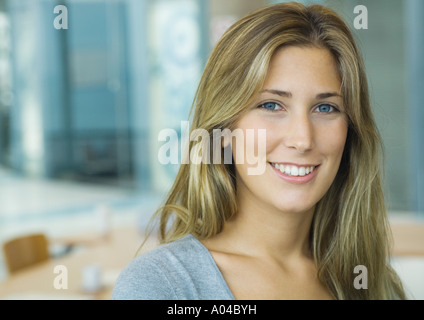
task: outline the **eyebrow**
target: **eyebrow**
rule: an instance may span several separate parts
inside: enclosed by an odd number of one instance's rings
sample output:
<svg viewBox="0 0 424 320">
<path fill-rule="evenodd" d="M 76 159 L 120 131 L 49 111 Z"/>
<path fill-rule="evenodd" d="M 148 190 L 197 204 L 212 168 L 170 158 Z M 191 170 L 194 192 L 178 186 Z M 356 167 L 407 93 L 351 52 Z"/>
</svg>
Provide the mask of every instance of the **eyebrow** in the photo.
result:
<svg viewBox="0 0 424 320">
<path fill-rule="evenodd" d="M 290 98 L 292 97 L 292 93 L 290 92 L 274 89 L 266 89 L 260 92 L 268 92 L 272 94 L 278 95 L 282 97 Z M 324 99 L 332 97 L 342 97 L 342 95 L 337 92 L 324 92 L 326 93 L 321 93 L 316 95 L 316 99 Z"/>
</svg>

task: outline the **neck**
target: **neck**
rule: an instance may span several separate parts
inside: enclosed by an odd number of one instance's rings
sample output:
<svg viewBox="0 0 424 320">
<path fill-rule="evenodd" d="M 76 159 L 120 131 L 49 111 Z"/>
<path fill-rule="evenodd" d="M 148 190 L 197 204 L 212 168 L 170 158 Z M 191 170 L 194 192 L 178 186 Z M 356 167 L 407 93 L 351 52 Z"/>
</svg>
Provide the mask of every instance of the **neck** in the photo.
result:
<svg viewBox="0 0 424 320">
<path fill-rule="evenodd" d="M 309 242 L 309 235 L 314 211 L 314 207 L 305 212 L 283 212 L 279 211 L 274 208 L 267 208 L 251 202 L 247 199 L 242 199 L 239 203 L 239 208 L 238 212 L 234 218 L 225 224 L 223 231 L 217 236 L 224 240 L 228 245 L 229 250 L 248 255 L 254 255 L 258 257 L 266 257 L 286 261 L 291 258 L 296 258 L 311 257 Z"/>
</svg>

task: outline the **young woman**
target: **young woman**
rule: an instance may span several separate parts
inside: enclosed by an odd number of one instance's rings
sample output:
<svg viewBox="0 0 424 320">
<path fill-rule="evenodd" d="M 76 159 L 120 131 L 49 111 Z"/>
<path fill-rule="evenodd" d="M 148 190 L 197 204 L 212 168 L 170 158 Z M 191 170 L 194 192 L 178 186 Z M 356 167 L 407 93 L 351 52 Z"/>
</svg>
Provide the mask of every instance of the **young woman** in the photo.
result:
<svg viewBox="0 0 424 320">
<path fill-rule="evenodd" d="M 362 58 L 348 27 L 336 13 L 320 5 L 305 6 L 297 3 L 283 3 L 258 10 L 237 22 L 228 30 L 213 50 L 197 90 L 191 129 L 205 129 L 210 135 L 210 141 L 190 141 L 189 154 L 199 152 L 199 145 L 211 143 L 215 129 L 245 132 L 243 141 L 224 134 L 220 148 L 232 150 L 233 160 L 229 165 L 221 153 L 221 161 L 183 164 L 164 205 L 156 214 L 160 217 L 159 235 L 162 243 L 155 249 L 134 259 L 121 274 L 114 289 L 112 299 L 406 299 L 401 282 L 389 264 L 390 232 L 381 185 L 380 139 L 371 110 Z M 261 174 L 249 174 L 252 163 L 243 160 L 250 149 L 258 153 L 265 142 L 264 154 L 257 155 L 265 168 Z M 258 134 L 265 129 L 266 138 L 263 142 Z M 248 139 L 247 130 L 253 130 L 254 136 Z M 365 274 L 358 275 L 358 265 Z M 357 276 L 363 283 L 358 286 Z"/>
</svg>

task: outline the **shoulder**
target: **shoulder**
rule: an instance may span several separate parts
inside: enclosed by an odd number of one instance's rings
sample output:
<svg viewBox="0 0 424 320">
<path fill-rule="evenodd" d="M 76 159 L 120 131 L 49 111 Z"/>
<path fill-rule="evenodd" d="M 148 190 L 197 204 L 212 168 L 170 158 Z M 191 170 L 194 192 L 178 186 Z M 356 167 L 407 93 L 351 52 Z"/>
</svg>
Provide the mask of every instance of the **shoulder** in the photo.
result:
<svg viewBox="0 0 424 320">
<path fill-rule="evenodd" d="M 129 299 L 134 300 L 156 300 L 154 299 L 163 300 L 173 299 L 175 295 L 169 282 L 167 275 L 161 267 L 163 264 L 163 259 L 160 255 L 161 249 L 157 248 L 132 260 L 119 275 L 115 284 L 112 295 L 112 299 L 117 300 L 125 300 Z"/>
<path fill-rule="evenodd" d="M 196 299 L 198 292 L 196 279 L 202 279 L 202 274 L 212 267 L 207 258 L 207 252 L 193 235 L 189 235 L 181 239 L 167 244 L 161 245 L 150 251 L 132 260 L 121 273 L 116 281 L 112 296 L 112 299 L 168 300 L 179 299 Z"/>
</svg>

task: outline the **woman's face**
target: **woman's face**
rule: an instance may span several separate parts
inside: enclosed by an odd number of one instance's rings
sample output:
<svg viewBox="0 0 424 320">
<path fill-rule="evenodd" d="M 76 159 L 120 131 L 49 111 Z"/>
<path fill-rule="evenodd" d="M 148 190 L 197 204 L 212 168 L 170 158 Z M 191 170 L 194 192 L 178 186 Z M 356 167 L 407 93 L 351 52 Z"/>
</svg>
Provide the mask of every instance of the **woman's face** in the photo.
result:
<svg viewBox="0 0 424 320">
<path fill-rule="evenodd" d="M 233 155 L 236 163 L 238 198 L 242 201 L 254 202 L 260 208 L 275 209 L 286 212 L 304 212 L 313 208 L 328 190 L 338 171 L 346 140 L 348 128 L 341 90 L 341 81 L 334 58 L 328 50 L 311 47 L 297 47 L 291 46 L 280 49 L 272 58 L 269 71 L 262 90 L 248 110 L 237 122 L 235 128 L 243 130 L 254 129 L 256 135 L 254 141 L 245 141 L 244 150 L 262 150 L 258 145 L 258 129 L 266 129 L 266 147 L 262 146 L 265 153 L 262 160 L 266 162 L 266 169 L 262 175 L 249 175 L 248 170 L 252 165 L 245 163 L 237 164 L 237 155 L 233 144 Z"/>
</svg>

